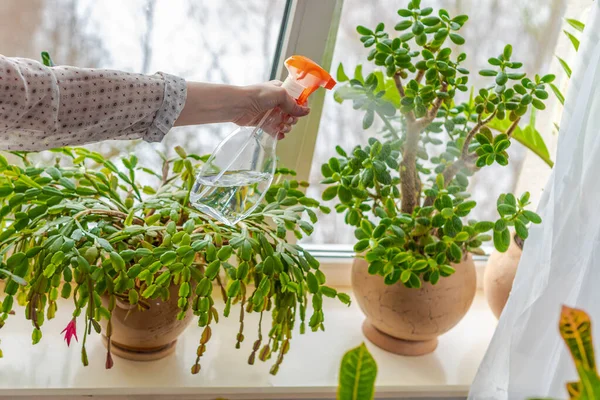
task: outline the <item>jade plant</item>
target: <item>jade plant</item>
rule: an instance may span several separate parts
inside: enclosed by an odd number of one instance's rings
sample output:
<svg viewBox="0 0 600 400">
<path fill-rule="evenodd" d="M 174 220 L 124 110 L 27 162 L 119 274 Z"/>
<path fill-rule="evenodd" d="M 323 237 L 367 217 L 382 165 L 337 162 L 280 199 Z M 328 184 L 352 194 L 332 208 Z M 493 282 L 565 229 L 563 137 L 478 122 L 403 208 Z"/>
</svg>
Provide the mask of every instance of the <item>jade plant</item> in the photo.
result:
<svg viewBox="0 0 600 400">
<path fill-rule="evenodd" d="M 501 53 L 489 59 L 489 68 L 478 72 L 489 79 L 487 86 L 478 89 L 468 88 L 469 71 L 461 65 L 468 56 L 459 49 L 466 42 L 459 32 L 469 18 L 465 15 L 451 16 L 444 8 L 435 13 L 431 7 L 421 7 L 421 0 L 411 0 L 406 8 L 398 10 L 399 20 L 390 34 L 382 22 L 372 28 L 358 26 L 357 31 L 365 48 L 369 49 L 366 59 L 374 64 L 373 71 L 364 76 L 362 64 L 356 68 L 350 80 L 341 64 L 336 75 L 339 82 L 347 82 L 335 92 L 338 102 L 352 101 L 354 109 L 364 112 L 363 129 L 370 129 L 377 118 L 383 127 L 380 138 L 371 137 L 366 146 L 358 146 L 349 151 L 337 146 L 337 155 L 322 166 L 323 183 L 329 185 L 323 193 L 323 200 L 339 199 L 336 211 L 345 214 L 345 222 L 354 227 L 357 240 L 354 250 L 369 262 L 369 273 L 383 275 L 387 284 L 401 282 L 408 287 L 419 288 L 424 281 L 434 284 L 455 271 L 451 264 L 460 262 L 467 253 L 482 254 L 482 243 L 491 239 L 498 251 L 506 251 L 511 243 L 511 227 L 521 239 L 527 239 L 529 223 L 541 223 L 540 216 L 525 208 L 529 205 L 529 193 L 516 198 L 512 193 L 502 194 L 497 201 L 499 217 L 496 221 L 475 221 L 466 219 L 476 205 L 467 192 L 470 177 L 478 170 L 494 164 L 506 165 L 510 162 L 508 152 L 522 119 L 533 109 L 543 110 L 549 95 L 546 87 L 556 78 L 551 74 L 528 77 L 521 69 L 523 63 L 513 60 L 511 45 L 506 45 Z"/>
<path fill-rule="evenodd" d="M 275 359 L 270 373 L 275 374 L 289 348 L 294 326 L 299 324 L 300 332 L 304 334 L 306 323 L 314 331 L 323 329 L 324 316 L 322 306 L 323 296 L 336 297 L 348 304 L 349 297 L 327 286 L 317 260 L 299 246 L 286 240 L 288 232 L 300 237 L 312 233 L 316 210 L 329 211 L 316 200 L 305 196 L 301 190 L 308 183 L 295 180 L 293 171 L 279 169 L 264 202 L 250 217 L 235 226 L 227 226 L 208 219 L 194 209 L 189 200 L 194 181 L 194 172 L 203 159 L 178 147 L 173 159 L 161 154 L 162 164 L 155 170 L 141 166 L 135 154 L 114 162 L 86 148 L 63 148 L 54 150 L 57 159 L 50 165 L 34 164 L 29 153 L 13 152 L 14 165 L 0 155 L 0 279 L 4 284 L 4 293 L 0 297 L 0 328 L 19 304 L 33 327 L 32 338 L 34 345 L 41 340 L 44 321 L 53 318 L 59 310 L 59 298 L 72 299 L 75 309 L 70 323 L 63 332 L 68 344 L 75 335 L 77 322 L 84 325 L 81 341 L 82 363 L 87 366 L 86 340 L 89 334 L 102 332 L 101 321 L 106 325 L 105 335 L 109 341 L 106 368 L 113 366 L 110 350 L 111 316 L 117 300 L 134 305 L 140 310 L 147 308 L 152 299 L 168 299 L 171 285 L 178 286 L 179 320 L 192 313 L 203 330 L 191 371 L 197 373 L 214 325 L 220 318 L 214 301 L 220 296 L 226 305 L 222 314 L 226 318 L 236 306 L 235 317 L 241 321 L 236 344 L 237 348 L 248 334 L 244 329 L 244 313 L 260 313 L 261 318 L 254 334 L 256 338 L 248 361 Z M 265 312 L 273 315 L 270 329 L 263 330 L 262 322 Z M 151 180 L 155 184 L 143 185 L 138 182 Z M 309 301 L 313 310 L 309 319 Z"/>
</svg>

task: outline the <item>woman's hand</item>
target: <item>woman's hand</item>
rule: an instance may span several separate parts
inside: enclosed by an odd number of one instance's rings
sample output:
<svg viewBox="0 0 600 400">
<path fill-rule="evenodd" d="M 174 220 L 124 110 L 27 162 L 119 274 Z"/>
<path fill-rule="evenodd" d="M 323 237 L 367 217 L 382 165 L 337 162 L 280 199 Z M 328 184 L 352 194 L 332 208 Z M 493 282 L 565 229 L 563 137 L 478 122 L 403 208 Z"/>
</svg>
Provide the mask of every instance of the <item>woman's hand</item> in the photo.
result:
<svg viewBox="0 0 600 400">
<path fill-rule="evenodd" d="M 297 104 L 295 100 L 289 95 L 285 89 L 281 87 L 282 81 L 271 81 L 264 83 L 245 87 L 243 90 L 248 93 L 245 104 L 239 110 L 237 116 L 232 119 L 233 122 L 241 126 L 255 126 L 260 123 L 267 112 L 274 110 L 265 122 L 263 129 L 273 135 L 277 135 L 278 139 L 284 138 L 286 133 L 290 132 L 293 125 L 297 123 L 299 117 L 306 116 L 310 112 L 309 108 Z"/>
<path fill-rule="evenodd" d="M 260 123 L 262 119 L 268 111 L 275 109 L 265 122 L 264 129 L 269 133 L 281 139 L 287 134 L 300 117 L 308 115 L 309 108 L 297 104 L 295 100 L 281 87 L 282 83 L 278 80 L 244 87 L 237 86 L 187 82 L 187 96 L 185 105 L 174 126 L 191 125 L 224 122 L 233 122 L 241 126 L 255 126 Z"/>
</svg>

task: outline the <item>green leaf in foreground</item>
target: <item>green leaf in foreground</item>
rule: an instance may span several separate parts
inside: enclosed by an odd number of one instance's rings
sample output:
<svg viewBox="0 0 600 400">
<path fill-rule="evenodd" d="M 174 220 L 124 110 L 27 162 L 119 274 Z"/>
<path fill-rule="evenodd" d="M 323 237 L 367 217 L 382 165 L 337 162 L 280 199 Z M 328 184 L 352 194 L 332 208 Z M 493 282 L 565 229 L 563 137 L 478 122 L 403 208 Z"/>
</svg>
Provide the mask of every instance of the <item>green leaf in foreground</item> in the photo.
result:
<svg viewBox="0 0 600 400">
<path fill-rule="evenodd" d="M 567 23 L 578 31 L 581 32 L 583 32 L 585 27 L 585 24 L 580 21 L 573 19 L 571 19 L 567 18 L 566 21 Z"/>
<path fill-rule="evenodd" d="M 516 129 L 513 134 L 513 138 L 535 153 L 537 155 L 548 165 L 553 168 L 554 162 L 550 159 L 550 154 L 544 141 L 540 133 L 534 128 L 529 126 L 528 126 L 523 129 Z"/>
<path fill-rule="evenodd" d="M 569 78 L 571 77 L 572 71 L 570 67 L 566 61 L 560 57 L 557 56 L 558 61 Z"/>
<path fill-rule="evenodd" d="M 551 88 L 551 89 L 555 95 L 562 105 L 564 105 L 564 103 L 565 99 L 563 94 L 561 92 L 554 84 L 550 83 L 549 85 Z"/>
<path fill-rule="evenodd" d="M 597 371 L 594 348 L 592 340 L 591 320 L 588 314 L 582 310 L 568 307 L 563 305 L 559 322 L 559 331 L 570 352 L 580 379 L 579 381 L 567 382 L 566 387 L 570 399 L 587 400 L 598 399 L 600 395 L 600 378 Z M 546 398 L 536 398 L 528 398 L 528 400 L 553 400 Z"/>
<path fill-rule="evenodd" d="M 580 43 L 579 39 L 577 39 L 574 35 L 569 32 L 565 30 L 563 31 L 567 37 L 568 37 L 576 51 L 578 51 Z"/>
<path fill-rule="evenodd" d="M 374 398 L 374 391 L 375 381 L 377 374 L 377 366 L 375 361 L 363 342 L 361 345 L 347 352 L 344 356 L 341 363 L 339 377 L 339 383 L 337 395 L 337 400 L 370 400 Z"/>
<path fill-rule="evenodd" d="M 592 341 L 591 322 L 589 315 L 583 311 L 578 309 L 563 306 L 559 323 L 559 327 L 560 333 L 570 352 L 574 362 L 580 378 L 580 382 L 571 382 L 566 385 L 570 395 L 577 394 L 570 398 L 583 400 L 588 399 L 597 399 L 600 395 L 600 378 L 597 372 L 594 348 Z"/>
</svg>

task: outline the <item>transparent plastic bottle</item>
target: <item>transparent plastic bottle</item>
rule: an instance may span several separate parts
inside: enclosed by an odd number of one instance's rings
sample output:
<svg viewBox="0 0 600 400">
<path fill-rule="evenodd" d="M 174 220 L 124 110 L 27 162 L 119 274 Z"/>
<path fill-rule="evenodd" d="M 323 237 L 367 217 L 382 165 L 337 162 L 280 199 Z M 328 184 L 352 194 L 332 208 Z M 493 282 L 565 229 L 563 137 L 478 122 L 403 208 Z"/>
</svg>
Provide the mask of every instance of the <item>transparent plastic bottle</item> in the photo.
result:
<svg viewBox="0 0 600 400">
<path fill-rule="evenodd" d="M 268 126 L 273 120 L 282 119 L 282 115 L 276 115 L 277 110 L 268 111 L 256 127 L 240 127 L 225 138 L 218 146 L 199 172 L 190 197 L 191 204 L 202 212 L 228 225 L 233 225 L 247 217 L 259 205 L 271 184 L 276 166 L 276 137 L 264 131 L 263 127 Z M 304 104 L 310 94 L 320 87 L 331 89 L 337 84 L 328 73 L 312 60 L 302 56 L 293 56 L 284 61 L 289 74 L 282 85 L 298 104 Z"/>
</svg>

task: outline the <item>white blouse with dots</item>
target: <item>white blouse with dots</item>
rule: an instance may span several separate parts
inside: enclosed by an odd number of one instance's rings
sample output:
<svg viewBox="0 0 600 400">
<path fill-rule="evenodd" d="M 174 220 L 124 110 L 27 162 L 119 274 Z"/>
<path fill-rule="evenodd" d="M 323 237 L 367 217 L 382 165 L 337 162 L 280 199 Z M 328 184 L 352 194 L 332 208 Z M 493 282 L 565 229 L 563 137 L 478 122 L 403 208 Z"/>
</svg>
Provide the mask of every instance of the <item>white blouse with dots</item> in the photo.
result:
<svg viewBox="0 0 600 400">
<path fill-rule="evenodd" d="M 110 70 L 67 67 L 47 67 L 40 63 L 29 59 L 4 57 L 0 55 L 0 149 L 7 150 L 37 151 L 63 146 L 68 146 L 113 139 L 141 139 L 152 142 L 160 141 L 173 125 L 184 105 L 186 97 L 186 82 L 181 78 L 160 72 L 151 76 Z"/>
</svg>

